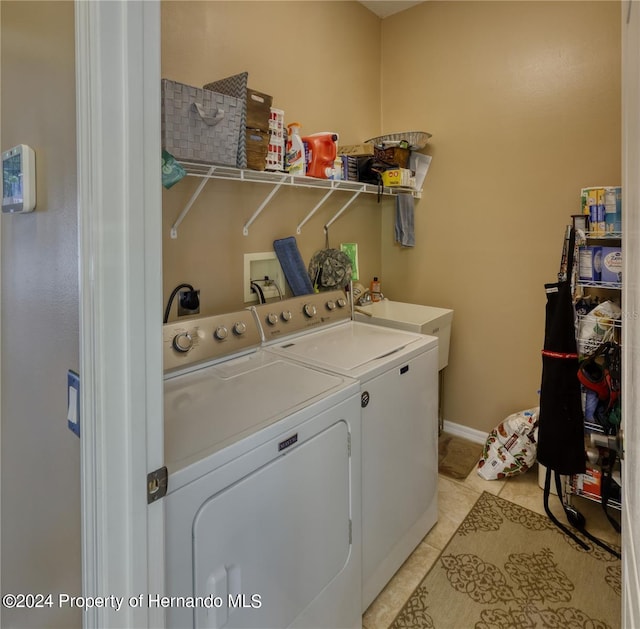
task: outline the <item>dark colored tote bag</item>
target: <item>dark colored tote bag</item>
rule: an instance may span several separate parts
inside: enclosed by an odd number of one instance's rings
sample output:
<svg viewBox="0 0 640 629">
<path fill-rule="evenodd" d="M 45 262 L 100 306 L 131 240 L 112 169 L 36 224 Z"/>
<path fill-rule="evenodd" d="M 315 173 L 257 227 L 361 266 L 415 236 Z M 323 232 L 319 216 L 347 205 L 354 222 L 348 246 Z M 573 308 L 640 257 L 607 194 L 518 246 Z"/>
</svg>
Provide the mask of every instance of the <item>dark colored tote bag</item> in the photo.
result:
<svg viewBox="0 0 640 629">
<path fill-rule="evenodd" d="M 575 233 L 572 228 L 570 235 L 567 262 L 567 280 L 545 285 L 547 300 L 544 345 L 542 352 L 542 379 L 541 384 L 537 458 L 538 462 L 550 469 L 564 475 L 576 474 L 585 472 L 584 420 L 581 399 L 581 389 L 577 374 L 579 364 L 574 322 L 575 318 L 572 297 L 571 285 L 575 240 Z"/>
</svg>

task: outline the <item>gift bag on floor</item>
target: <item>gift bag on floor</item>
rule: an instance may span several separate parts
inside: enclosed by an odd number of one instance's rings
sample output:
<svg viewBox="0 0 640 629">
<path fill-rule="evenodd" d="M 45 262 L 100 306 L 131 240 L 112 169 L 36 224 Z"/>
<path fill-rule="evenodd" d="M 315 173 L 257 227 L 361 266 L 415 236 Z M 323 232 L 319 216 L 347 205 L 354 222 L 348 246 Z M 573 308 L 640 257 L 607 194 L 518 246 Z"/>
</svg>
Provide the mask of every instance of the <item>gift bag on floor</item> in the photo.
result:
<svg viewBox="0 0 640 629">
<path fill-rule="evenodd" d="M 489 434 L 485 444 L 481 458 L 478 463 L 477 474 L 486 480 L 496 480 L 522 474 L 532 467 L 536 460 L 537 443 L 538 407 L 511 414 L 493 430 Z"/>
</svg>

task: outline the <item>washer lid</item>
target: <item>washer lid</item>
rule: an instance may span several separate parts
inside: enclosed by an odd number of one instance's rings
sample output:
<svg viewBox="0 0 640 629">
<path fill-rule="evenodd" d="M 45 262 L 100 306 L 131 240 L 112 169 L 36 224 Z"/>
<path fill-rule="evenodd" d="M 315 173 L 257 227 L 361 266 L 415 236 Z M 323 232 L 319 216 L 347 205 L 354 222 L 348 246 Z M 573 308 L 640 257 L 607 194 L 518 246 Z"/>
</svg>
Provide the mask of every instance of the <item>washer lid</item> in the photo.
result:
<svg viewBox="0 0 640 629">
<path fill-rule="evenodd" d="M 331 403 L 330 397 L 340 397 L 338 393 L 347 389 L 354 382 L 339 375 L 329 374 L 296 364 L 274 355 L 260 351 L 192 372 L 166 379 L 164 388 L 165 464 L 173 472 L 226 447 L 299 410 Z"/>
<path fill-rule="evenodd" d="M 363 371 L 386 362 L 394 361 L 396 352 L 405 349 L 420 349 L 437 345 L 437 338 L 368 324 L 350 321 L 327 329 L 291 338 L 274 347 L 275 351 L 296 360 L 348 375 L 356 375 Z"/>
<path fill-rule="evenodd" d="M 358 307 L 362 312 L 371 315 L 372 322 L 377 319 L 388 320 L 415 326 L 420 328 L 426 324 L 431 323 L 441 325 L 450 325 L 453 317 L 453 310 L 442 308 L 409 303 L 391 301 L 386 299 L 378 302 L 374 302 L 363 306 Z"/>
</svg>

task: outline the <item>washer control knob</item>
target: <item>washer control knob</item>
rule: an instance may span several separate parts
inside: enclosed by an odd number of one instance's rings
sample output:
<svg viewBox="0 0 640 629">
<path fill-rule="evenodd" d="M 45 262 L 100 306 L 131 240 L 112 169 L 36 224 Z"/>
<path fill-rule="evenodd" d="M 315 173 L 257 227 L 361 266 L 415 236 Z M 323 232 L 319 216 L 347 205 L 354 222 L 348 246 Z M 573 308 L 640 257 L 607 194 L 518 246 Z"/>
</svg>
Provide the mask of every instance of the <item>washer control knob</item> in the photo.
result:
<svg viewBox="0 0 640 629">
<path fill-rule="evenodd" d="M 193 340 L 191 336 L 188 332 L 183 332 L 174 336 L 172 343 L 174 349 L 181 353 L 186 353 L 192 348 L 193 344 Z"/>
<path fill-rule="evenodd" d="M 329 300 L 326 304 L 327 309 L 331 311 L 335 309 L 336 308 L 336 304 L 333 300 Z"/>
<path fill-rule="evenodd" d="M 247 328 L 246 324 L 242 321 L 239 321 L 234 324 L 233 329 L 234 334 L 238 336 L 242 335 L 246 332 Z"/>
<path fill-rule="evenodd" d="M 266 321 L 269 325 L 273 326 L 277 324 L 278 320 L 278 318 L 277 314 L 272 312 L 267 314 Z"/>
<path fill-rule="evenodd" d="M 305 315 L 309 318 L 311 318 L 315 316 L 317 312 L 316 307 L 312 304 L 306 303 L 303 307 L 303 311 Z"/>
<path fill-rule="evenodd" d="M 224 326 L 221 326 L 217 327 L 213 334 L 215 339 L 219 340 L 223 340 L 227 338 L 228 334 L 228 329 Z"/>
<path fill-rule="evenodd" d="M 290 310 L 286 310 L 281 313 L 281 317 L 283 321 L 290 321 L 292 318 L 292 313 Z"/>
<path fill-rule="evenodd" d="M 341 297 L 337 299 L 337 304 L 339 308 L 344 308 L 347 304 L 346 300 L 342 297 Z"/>
</svg>

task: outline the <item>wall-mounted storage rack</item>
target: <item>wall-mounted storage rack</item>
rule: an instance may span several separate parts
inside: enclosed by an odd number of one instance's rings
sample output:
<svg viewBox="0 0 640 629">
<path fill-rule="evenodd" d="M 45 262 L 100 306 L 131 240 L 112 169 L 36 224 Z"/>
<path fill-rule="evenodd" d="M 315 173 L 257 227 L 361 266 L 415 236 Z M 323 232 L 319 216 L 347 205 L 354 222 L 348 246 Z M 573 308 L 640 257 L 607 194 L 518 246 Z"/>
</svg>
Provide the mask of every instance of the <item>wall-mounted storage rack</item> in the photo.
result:
<svg viewBox="0 0 640 629">
<path fill-rule="evenodd" d="M 588 231 L 584 232 L 587 239 L 594 240 L 598 240 L 621 239 L 622 237 L 622 232 L 596 232 Z"/>
<path fill-rule="evenodd" d="M 621 282 L 612 282 L 594 281 L 578 280 L 577 285 L 585 287 L 589 287 L 605 289 L 621 290 L 623 286 Z"/>
<path fill-rule="evenodd" d="M 282 186 L 291 186 L 299 188 L 314 188 L 327 190 L 325 194 L 300 223 L 295 232 L 300 233 L 303 226 L 335 192 L 342 192 L 351 193 L 350 198 L 344 203 L 340 209 L 324 226 L 325 231 L 339 218 L 360 194 L 381 194 L 387 196 L 393 196 L 399 193 L 410 193 L 416 198 L 421 198 L 421 191 L 402 188 L 393 188 L 385 187 L 380 191 L 376 185 L 350 181 L 321 179 L 303 176 L 295 176 L 284 173 L 261 171 L 206 164 L 186 162 L 180 162 L 188 176 L 198 177 L 202 180 L 172 226 L 170 234 L 173 239 L 177 238 L 177 229 L 186 216 L 208 182 L 213 179 L 217 179 L 269 184 L 273 186 L 269 193 L 259 205 L 243 227 L 243 234 L 248 236 L 249 228 L 269 203 Z"/>
</svg>

